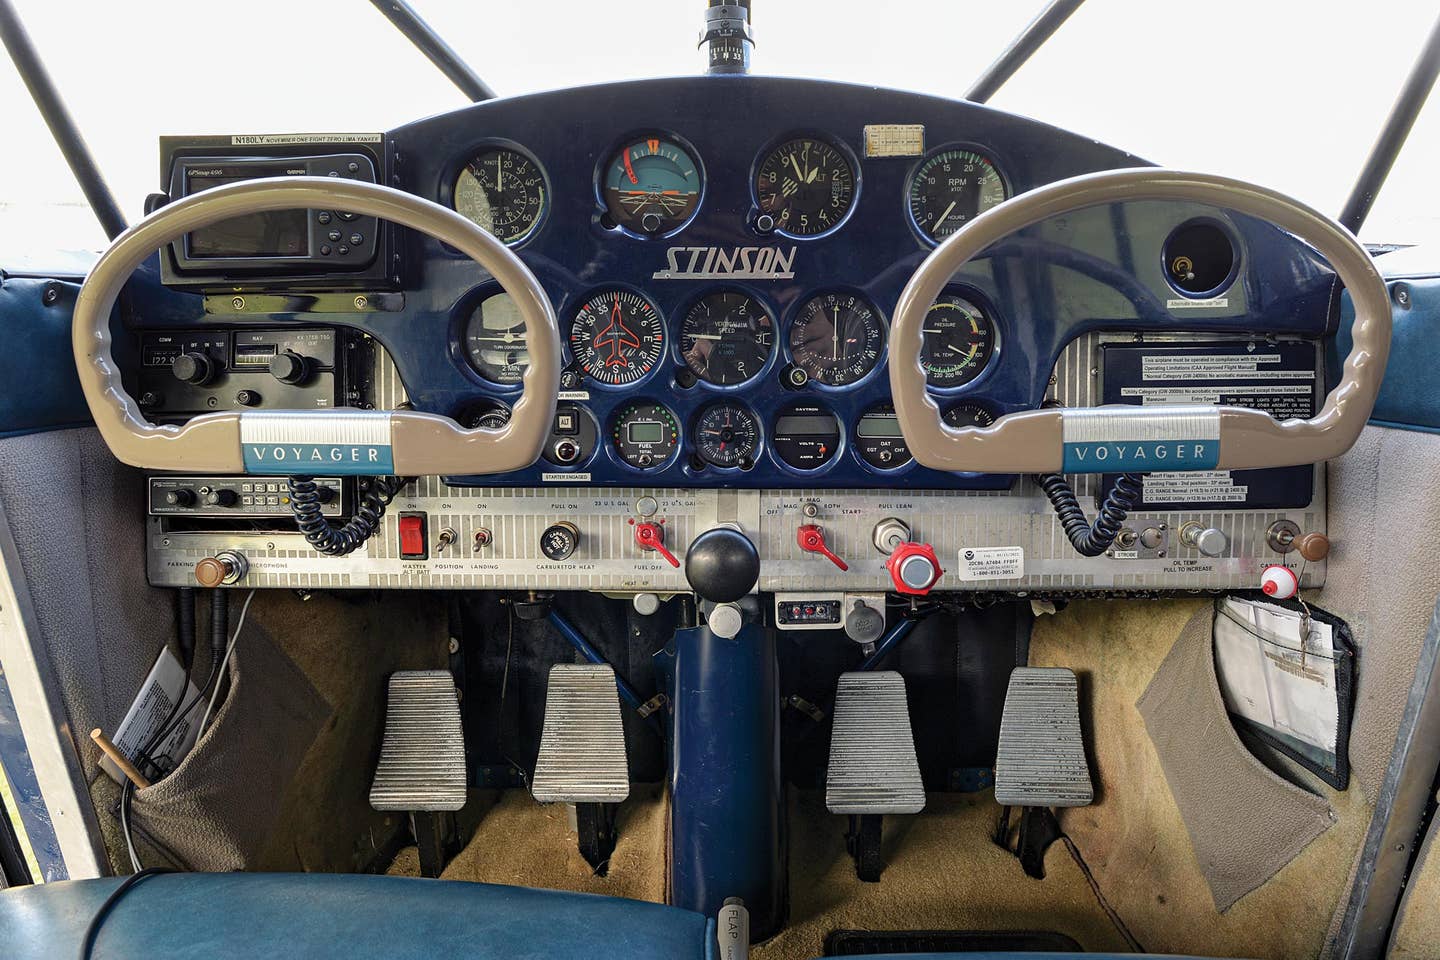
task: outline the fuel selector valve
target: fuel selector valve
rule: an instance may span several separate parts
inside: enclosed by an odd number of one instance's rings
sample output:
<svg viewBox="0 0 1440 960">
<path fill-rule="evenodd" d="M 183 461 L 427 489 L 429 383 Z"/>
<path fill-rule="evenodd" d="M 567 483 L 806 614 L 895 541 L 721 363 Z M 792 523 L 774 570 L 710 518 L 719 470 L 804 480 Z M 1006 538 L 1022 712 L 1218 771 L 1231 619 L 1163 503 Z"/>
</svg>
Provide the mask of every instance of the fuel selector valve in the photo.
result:
<svg viewBox="0 0 1440 960">
<path fill-rule="evenodd" d="M 886 561 L 886 568 L 898 593 L 915 596 L 928 594 L 943 573 L 933 547 L 924 543 L 906 542 L 897 546 Z"/>
<path fill-rule="evenodd" d="M 821 526 L 814 524 L 804 524 L 797 529 L 797 543 L 801 550 L 812 553 L 817 553 L 828 559 L 841 571 L 849 570 L 848 564 L 828 547 Z"/>
<path fill-rule="evenodd" d="M 660 523 L 653 521 L 645 521 L 634 524 L 634 538 L 636 543 L 642 551 L 659 553 L 672 567 L 679 568 L 681 563 L 664 544 L 664 528 Z"/>
</svg>

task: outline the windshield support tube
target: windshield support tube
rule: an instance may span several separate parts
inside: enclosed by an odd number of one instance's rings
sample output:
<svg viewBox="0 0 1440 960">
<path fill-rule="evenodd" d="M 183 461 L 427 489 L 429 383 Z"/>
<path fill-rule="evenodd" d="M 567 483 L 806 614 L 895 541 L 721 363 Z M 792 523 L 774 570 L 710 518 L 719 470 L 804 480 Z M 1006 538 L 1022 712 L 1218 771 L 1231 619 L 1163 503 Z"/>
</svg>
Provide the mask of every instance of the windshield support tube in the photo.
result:
<svg viewBox="0 0 1440 960">
<path fill-rule="evenodd" d="M 496 93 L 439 35 L 430 25 L 423 20 L 405 0 L 371 0 L 373 6 L 380 12 L 453 83 L 473 102 L 480 102 L 497 98 Z"/>
<path fill-rule="evenodd" d="M 1437 19 L 1378 136 L 1338 219 L 1340 223 L 1354 234 L 1358 234 L 1370 210 L 1440 73 L 1440 19 Z"/>
<path fill-rule="evenodd" d="M 1053 0 L 1038 16 L 1030 22 L 990 66 L 981 75 L 964 95 L 964 99 L 977 103 L 986 103 L 1013 74 L 1018 71 L 1082 4 L 1085 0 Z"/>
<path fill-rule="evenodd" d="M 113 240 L 127 228 L 127 221 L 98 167 L 93 156 L 10 0 L 0 0 L 0 38 L 95 215 L 109 238 Z"/>
</svg>

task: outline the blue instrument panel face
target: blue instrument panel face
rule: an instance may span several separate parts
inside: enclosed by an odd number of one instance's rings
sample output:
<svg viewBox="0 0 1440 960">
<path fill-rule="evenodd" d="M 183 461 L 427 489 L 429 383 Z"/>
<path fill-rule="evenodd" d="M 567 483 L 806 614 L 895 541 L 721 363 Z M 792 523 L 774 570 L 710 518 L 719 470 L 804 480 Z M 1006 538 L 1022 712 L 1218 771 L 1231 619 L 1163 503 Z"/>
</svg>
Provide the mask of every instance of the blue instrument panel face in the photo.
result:
<svg viewBox="0 0 1440 960">
<path fill-rule="evenodd" d="M 1087 138 L 975 104 L 862 86 L 751 76 L 708 76 L 610 84 L 485 102 L 403 126 L 387 134 L 393 153 L 390 184 L 457 209 L 508 242 L 549 293 L 560 324 L 566 367 L 556 428 L 539 463 L 516 473 L 447 480 L 488 486 L 578 483 L 688 487 L 888 487 L 1002 489 L 1013 477 L 934 472 L 912 461 L 894 419 L 888 380 L 890 320 L 905 282 L 937 243 L 1004 198 L 1068 177 L 1147 162 Z M 936 402 L 954 425 L 979 424 L 1044 403 L 1055 361 L 1068 341 L 1093 330 L 1325 336 L 1334 275 L 1310 250 L 1271 226 L 1223 210 L 1141 200 L 1077 212 L 1015 234 L 960 270 L 927 319 L 924 360 Z M 408 233 L 401 247 L 404 307 L 355 315 L 294 317 L 361 328 L 387 348 L 414 408 L 477 423 L 499 423 L 518 396 L 525 360 L 519 320 L 497 285 L 480 267 L 439 242 Z M 1234 264 L 1218 287 L 1199 296 L 1174 284 L 1164 246 L 1177 227 L 1206 223 L 1232 244 Z"/>
</svg>

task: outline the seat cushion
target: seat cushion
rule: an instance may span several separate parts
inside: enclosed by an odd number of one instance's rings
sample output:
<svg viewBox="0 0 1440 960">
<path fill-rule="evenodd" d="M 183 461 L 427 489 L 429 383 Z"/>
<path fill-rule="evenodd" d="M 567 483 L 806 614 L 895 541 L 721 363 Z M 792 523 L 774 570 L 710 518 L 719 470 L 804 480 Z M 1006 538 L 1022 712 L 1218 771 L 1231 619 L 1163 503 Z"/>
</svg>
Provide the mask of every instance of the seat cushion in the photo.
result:
<svg viewBox="0 0 1440 960">
<path fill-rule="evenodd" d="M 104 920 L 92 956 L 96 958 L 202 958 L 208 960 L 266 957 L 304 957 L 308 960 L 459 957 L 477 960 L 569 960 L 709 958 L 714 954 L 714 923 L 699 913 L 640 901 L 488 884 L 368 875 L 230 873 L 226 874 L 164 874 L 143 879 L 123 896 Z M 76 955 L 88 924 L 121 877 L 20 887 L 0 892 L 0 940 L 6 960 L 35 960 Z"/>
</svg>

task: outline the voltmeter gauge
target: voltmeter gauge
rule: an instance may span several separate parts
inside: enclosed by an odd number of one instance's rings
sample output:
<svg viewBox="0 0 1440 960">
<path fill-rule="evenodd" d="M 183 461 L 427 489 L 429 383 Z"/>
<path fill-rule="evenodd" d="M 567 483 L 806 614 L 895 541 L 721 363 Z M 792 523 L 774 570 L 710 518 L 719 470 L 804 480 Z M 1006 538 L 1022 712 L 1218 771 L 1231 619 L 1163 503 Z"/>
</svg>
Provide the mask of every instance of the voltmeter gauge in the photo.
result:
<svg viewBox="0 0 1440 960">
<path fill-rule="evenodd" d="M 634 401 L 624 405 L 615 415 L 612 423 L 611 438 L 617 453 L 626 464 L 641 471 L 662 467 L 672 459 L 679 447 L 680 431 L 673 413 L 662 404 L 646 401 Z"/>
<path fill-rule="evenodd" d="M 946 409 L 942 416 L 944 423 L 951 427 L 957 428 L 970 427 L 988 427 L 995 422 L 995 415 L 982 406 L 972 403 L 961 403 Z"/>
<path fill-rule="evenodd" d="M 753 378 L 764 368 L 774 347 L 774 323 L 766 307 L 753 297 L 739 290 L 718 290 L 704 296 L 694 304 L 684 318 L 679 348 L 689 369 L 706 382 L 722 386 L 738 384 Z"/>
<path fill-rule="evenodd" d="M 498 292 L 487 297 L 477 305 L 466 324 L 464 338 L 466 355 L 477 372 L 487 380 L 505 386 L 518 385 L 530 361 L 525 341 L 525 322 L 512 298 L 507 293 Z"/>
<path fill-rule="evenodd" d="M 937 242 L 949 236 L 974 217 L 1008 198 L 1008 189 L 996 166 L 989 159 L 974 151 L 962 149 L 947 149 L 934 154 L 920 166 L 912 177 L 908 193 L 909 208 L 916 227 L 929 239 Z"/>
<path fill-rule="evenodd" d="M 716 467 L 749 469 L 760 444 L 761 426 L 755 415 L 742 405 L 730 402 L 720 402 L 705 408 L 697 420 L 694 440 L 697 454 L 702 461 Z"/>
<path fill-rule="evenodd" d="M 840 423 L 833 413 L 825 407 L 814 404 L 792 404 L 782 410 L 777 417 L 771 434 L 773 451 L 782 462 L 797 470 L 814 471 L 828 464 L 839 450 L 841 435 Z"/>
<path fill-rule="evenodd" d="M 806 372 L 810 379 L 827 386 L 846 386 L 862 379 L 878 365 L 885 342 L 885 327 L 877 311 L 861 297 L 844 292 L 830 292 L 814 297 L 802 305 L 797 312 L 791 328 L 789 343 L 795 364 Z"/>
<path fill-rule="evenodd" d="M 516 244 L 529 237 L 543 216 L 548 200 L 544 177 L 533 160 L 516 150 L 499 146 L 478 151 L 461 169 L 454 184 L 453 204 L 456 210 L 506 244 Z"/>
<path fill-rule="evenodd" d="M 698 209 L 701 191 L 701 175 L 696 161 L 686 149 L 674 141 L 651 136 L 626 145 L 608 163 L 602 175 L 603 198 L 609 214 L 617 224 L 635 232 L 647 235 L 660 235 L 672 232 L 685 224 Z"/>
<path fill-rule="evenodd" d="M 581 307 L 572 323 L 569 340 L 574 359 L 586 376 L 600 383 L 613 386 L 635 384 L 654 369 L 664 351 L 664 329 L 658 310 L 647 300 L 638 294 L 624 290 L 609 290 L 593 296 Z"/>
<path fill-rule="evenodd" d="M 996 338 L 994 324 L 981 307 L 959 294 L 947 291 L 940 296 L 927 312 L 922 329 L 923 343 L 920 360 L 929 386 L 944 389 L 962 386 L 974 380 L 988 365 L 994 350 Z"/>
<path fill-rule="evenodd" d="M 800 138 L 781 144 L 766 155 L 759 165 L 754 186 L 757 203 L 762 214 L 771 217 L 778 232 L 797 236 L 812 236 L 831 230 L 844 219 L 854 202 L 856 194 L 856 177 L 850 162 L 840 150 L 828 143 L 812 138 Z"/>
<path fill-rule="evenodd" d="M 883 404 L 872 408 L 860 417 L 855 426 L 854 437 L 855 451 L 868 465 L 881 470 L 893 470 L 908 463 L 913 459 L 904 439 L 893 404 Z"/>
</svg>

